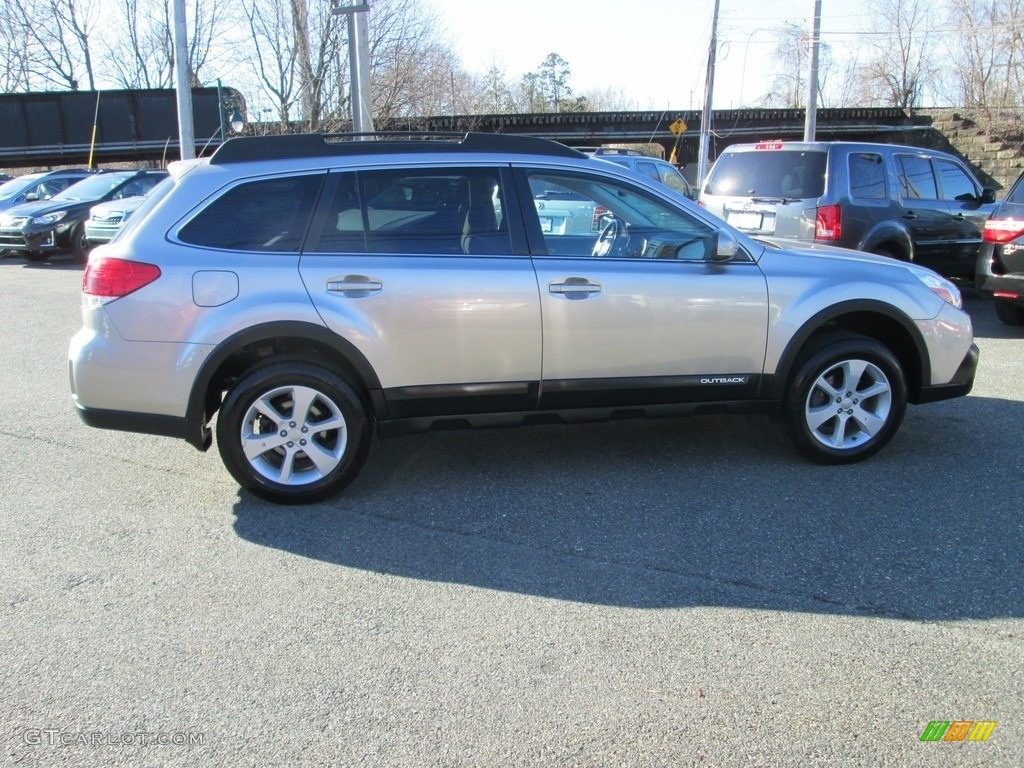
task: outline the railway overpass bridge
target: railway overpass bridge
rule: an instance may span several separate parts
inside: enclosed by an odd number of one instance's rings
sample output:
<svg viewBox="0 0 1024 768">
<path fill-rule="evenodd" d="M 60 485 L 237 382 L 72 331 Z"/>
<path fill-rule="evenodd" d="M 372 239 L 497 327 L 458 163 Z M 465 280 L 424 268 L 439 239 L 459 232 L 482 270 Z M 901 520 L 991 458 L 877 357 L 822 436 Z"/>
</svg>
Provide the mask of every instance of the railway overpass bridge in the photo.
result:
<svg viewBox="0 0 1024 768">
<path fill-rule="evenodd" d="M 118 162 L 160 162 L 179 158 L 176 99 L 173 89 L 146 90 L 51 92 L 0 95 L 0 167 L 17 168 L 85 164 L 92 155 L 95 164 Z M 575 146 L 632 143 L 661 145 L 666 158 L 674 147 L 681 162 L 696 164 L 701 113 L 695 110 L 438 116 L 393 120 L 378 128 L 396 132 L 494 132 L 540 136 Z M 817 138 L 825 140 L 864 140 L 927 146 L 943 146 L 929 115 L 900 109 L 856 109 L 820 109 L 817 116 Z M 743 109 L 713 111 L 711 158 L 729 144 L 762 139 L 799 139 L 803 136 L 804 110 Z M 245 112 L 244 96 L 234 89 L 196 88 L 192 92 L 197 155 L 209 154 L 220 144 L 221 121 L 236 106 Z M 247 125 L 247 133 L 277 133 L 295 129 L 275 123 L 258 122 Z M 97 119 L 93 145 L 94 115 Z"/>
</svg>

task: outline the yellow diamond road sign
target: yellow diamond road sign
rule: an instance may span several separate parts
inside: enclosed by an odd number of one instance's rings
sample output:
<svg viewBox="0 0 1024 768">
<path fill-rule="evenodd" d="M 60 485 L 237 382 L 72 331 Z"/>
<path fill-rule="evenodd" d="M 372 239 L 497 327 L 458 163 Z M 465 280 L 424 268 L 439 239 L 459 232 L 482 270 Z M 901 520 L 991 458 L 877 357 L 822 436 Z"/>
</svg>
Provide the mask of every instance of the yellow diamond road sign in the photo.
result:
<svg viewBox="0 0 1024 768">
<path fill-rule="evenodd" d="M 669 129 L 673 134 L 678 136 L 686 131 L 688 127 L 682 118 L 677 118 L 674 122 L 669 125 Z"/>
</svg>

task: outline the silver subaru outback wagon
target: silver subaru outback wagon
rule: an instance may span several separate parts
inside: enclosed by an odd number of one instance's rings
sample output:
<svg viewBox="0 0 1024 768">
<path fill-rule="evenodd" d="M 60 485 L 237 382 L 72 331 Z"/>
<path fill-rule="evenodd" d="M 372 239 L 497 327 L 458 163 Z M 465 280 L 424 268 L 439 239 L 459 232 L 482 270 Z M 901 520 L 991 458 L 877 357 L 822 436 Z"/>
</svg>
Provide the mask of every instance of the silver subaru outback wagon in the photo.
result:
<svg viewBox="0 0 1024 768">
<path fill-rule="evenodd" d="M 827 248 L 787 248 L 747 237 L 664 186 L 556 143 L 534 138 L 468 134 L 461 140 L 342 141 L 317 135 L 233 139 L 208 159 L 178 162 L 115 241 L 93 251 L 83 279 L 83 326 L 69 346 L 71 390 L 78 413 L 88 425 L 177 437 L 205 451 L 216 437 L 223 462 L 242 487 L 278 503 L 308 502 L 335 494 L 354 479 L 367 456 L 372 435 L 445 426 L 487 426 L 754 409 L 783 419 L 797 449 L 814 461 L 836 465 L 864 459 L 882 448 L 897 431 L 907 405 L 966 395 L 973 383 L 979 353 L 956 286 L 924 268 L 858 252 Z M 545 226 L 539 201 L 554 188 L 583 202 L 580 226 Z"/>
</svg>

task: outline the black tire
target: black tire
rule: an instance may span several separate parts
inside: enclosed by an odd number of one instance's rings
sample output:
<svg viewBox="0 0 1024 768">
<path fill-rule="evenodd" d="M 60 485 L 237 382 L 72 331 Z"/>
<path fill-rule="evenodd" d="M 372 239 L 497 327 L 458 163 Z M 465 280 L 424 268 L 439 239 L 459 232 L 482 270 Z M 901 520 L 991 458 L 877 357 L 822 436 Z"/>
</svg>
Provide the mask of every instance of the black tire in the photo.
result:
<svg viewBox="0 0 1024 768">
<path fill-rule="evenodd" d="M 71 255 L 73 262 L 79 264 L 87 262 L 90 248 L 88 242 L 85 237 L 85 226 L 83 221 L 75 226 L 70 235 Z"/>
<path fill-rule="evenodd" d="M 280 504 L 302 504 L 336 495 L 356 477 L 367 457 L 370 441 L 370 427 L 366 408 L 354 389 L 335 371 L 300 359 L 267 364 L 247 373 L 231 388 L 221 408 L 217 426 L 218 449 L 226 468 L 240 485 L 260 497 Z M 250 442 L 262 441 L 246 453 L 243 447 L 247 435 Z"/>
<path fill-rule="evenodd" d="M 1024 307 L 1011 301 L 996 299 L 994 305 L 997 317 L 1002 323 L 1012 326 L 1019 326 L 1024 325 Z"/>
<path fill-rule="evenodd" d="M 785 397 L 784 414 L 789 433 L 799 451 L 813 461 L 824 464 L 846 464 L 866 459 L 886 445 L 897 431 L 905 412 L 907 400 L 906 378 L 899 362 L 888 348 L 872 339 L 853 334 L 838 334 L 824 338 L 806 350 L 797 363 Z"/>
</svg>

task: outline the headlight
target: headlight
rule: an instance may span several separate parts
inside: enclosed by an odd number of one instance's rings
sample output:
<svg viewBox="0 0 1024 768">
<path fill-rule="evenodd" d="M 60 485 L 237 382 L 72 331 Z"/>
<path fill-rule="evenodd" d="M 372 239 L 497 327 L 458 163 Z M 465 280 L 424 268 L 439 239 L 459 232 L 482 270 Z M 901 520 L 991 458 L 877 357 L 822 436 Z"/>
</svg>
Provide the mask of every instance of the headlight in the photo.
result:
<svg viewBox="0 0 1024 768">
<path fill-rule="evenodd" d="M 32 218 L 31 223 L 35 225 L 48 225 L 56 223 L 65 217 L 68 211 L 58 211 L 55 212 Z"/>
<path fill-rule="evenodd" d="M 933 272 L 920 269 L 910 269 L 909 271 L 937 295 L 948 303 L 959 309 L 963 307 L 962 297 L 958 288 L 951 282 Z"/>
</svg>

